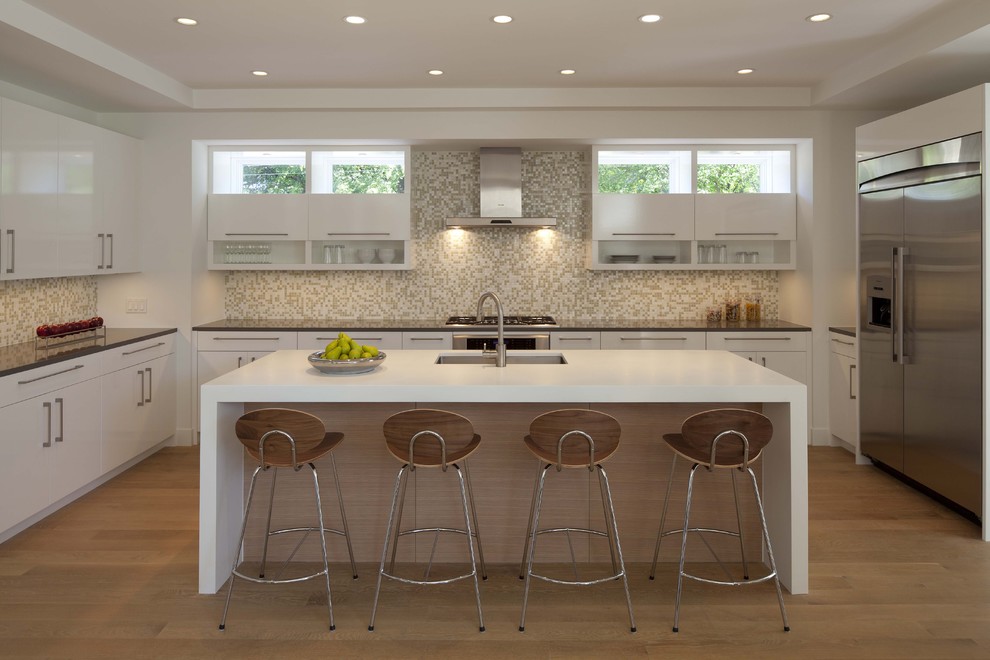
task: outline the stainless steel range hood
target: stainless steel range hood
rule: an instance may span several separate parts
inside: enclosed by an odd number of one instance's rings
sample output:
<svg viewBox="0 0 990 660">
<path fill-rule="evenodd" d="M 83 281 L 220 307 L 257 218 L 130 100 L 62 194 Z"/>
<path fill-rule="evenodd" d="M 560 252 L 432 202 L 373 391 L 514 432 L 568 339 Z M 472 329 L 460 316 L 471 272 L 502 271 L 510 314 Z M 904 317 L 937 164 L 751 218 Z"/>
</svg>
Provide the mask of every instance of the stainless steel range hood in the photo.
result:
<svg viewBox="0 0 990 660">
<path fill-rule="evenodd" d="M 464 227 L 548 227 L 557 225 L 556 218 L 527 218 L 522 216 L 521 171 L 521 148 L 480 148 L 480 156 L 481 217 L 469 217 L 447 218 L 446 223 L 447 228 Z"/>
</svg>

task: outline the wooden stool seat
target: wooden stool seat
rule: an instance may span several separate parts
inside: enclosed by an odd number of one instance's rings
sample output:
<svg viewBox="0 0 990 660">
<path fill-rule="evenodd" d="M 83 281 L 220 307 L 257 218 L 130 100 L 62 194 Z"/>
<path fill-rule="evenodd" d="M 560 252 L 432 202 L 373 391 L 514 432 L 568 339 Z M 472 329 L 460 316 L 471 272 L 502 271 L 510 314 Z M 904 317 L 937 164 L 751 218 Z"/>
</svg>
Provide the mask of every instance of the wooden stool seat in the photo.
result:
<svg viewBox="0 0 990 660">
<path fill-rule="evenodd" d="M 685 420 L 680 433 L 663 434 L 663 439 L 674 452 L 692 462 L 708 468 L 733 468 L 746 467 L 757 459 L 771 439 L 773 430 L 770 420 L 761 414 L 742 409 L 719 409 L 694 415 Z M 727 430 L 727 435 L 716 444 L 714 458 L 712 452 L 713 439 Z M 744 455 L 746 446 L 739 441 L 739 434 L 745 435 L 748 445 L 748 463 Z"/>
<path fill-rule="evenodd" d="M 444 454 L 448 464 L 461 461 L 469 457 L 480 445 L 481 437 L 474 432 L 472 423 L 462 416 L 450 412 L 431 409 L 416 409 L 395 414 L 388 418 L 383 426 L 387 449 L 398 461 L 420 467 L 440 467 L 446 469 L 443 463 Z M 422 434 L 416 440 L 414 452 L 410 456 L 410 440 L 418 434 Z M 438 435 L 443 438 L 444 453 L 441 450 L 441 444 L 437 439 Z"/>
<path fill-rule="evenodd" d="M 609 415 L 585 409 L 563 409 L 539 416 L 531 422 L 530 432 L 524 439 L 525 445 L 538 459 L 565 468 L 585 468 L 602 463 L 611 457 L 618 448 L 621 431 L 618 421 Z M 593 453 L 587 439 L 589 435 L 593 441 Z M 558 442 L 566 436 L 560 446 L 560 452 L 558 457 Z"/>
</svg>

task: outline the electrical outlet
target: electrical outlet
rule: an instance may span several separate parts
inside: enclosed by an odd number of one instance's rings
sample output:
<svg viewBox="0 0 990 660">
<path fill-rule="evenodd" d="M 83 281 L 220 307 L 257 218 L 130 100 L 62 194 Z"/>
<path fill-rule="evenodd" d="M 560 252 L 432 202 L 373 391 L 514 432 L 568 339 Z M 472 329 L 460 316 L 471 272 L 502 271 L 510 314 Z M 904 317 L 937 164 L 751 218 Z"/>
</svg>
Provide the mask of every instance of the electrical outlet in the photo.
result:
<svg viewBox="0 0 990 660">
<path fill-rule="evenodd" d="M 141 298 L 127 298 L 125 310 L 127 314 L 143 314 L 147 313 L 147 299 Z"/>
</svg>

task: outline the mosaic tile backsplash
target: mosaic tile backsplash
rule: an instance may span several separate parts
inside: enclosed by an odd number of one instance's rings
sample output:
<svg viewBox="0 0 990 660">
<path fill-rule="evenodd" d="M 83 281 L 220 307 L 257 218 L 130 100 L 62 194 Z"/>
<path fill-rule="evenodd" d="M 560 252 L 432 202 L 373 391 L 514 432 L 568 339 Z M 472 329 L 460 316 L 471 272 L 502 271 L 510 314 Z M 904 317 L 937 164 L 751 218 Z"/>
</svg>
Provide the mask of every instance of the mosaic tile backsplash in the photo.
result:
<svg viewBox="0 0 990 660">
<path fill-rule="evenodd" d="M 97 313 L 97 284 L 95 276 L 21 280 L 0 282 L 0 307 L 3 311 L 0 317 L 0 347 L 33 340 L 36 327 L 43 323 L 58 323 L 89 318 Z"/>
<path fill-rule="evenodd" d="M 440 319 L 452 314 L 472 314 L 481 291 L 496 291 L 509 314 L 549 314 L 572 319 L 604 320 L 647 319 L 691 320 L 703 318 L 706 308 L 722 304 L 726 298 L 761 294 L 765 319 L 778 317 L 778 277 L 776 271 L 595 271 L 585 268 L 591 225 L 590 200 L 590 153 L 578 151 L 523 151 L 523 215 L 558 218 L 556 229 L 497 228 L 446 230 L 445 218 L 479 215 L 479 159 L 477 151 L 419 151 L 412 154 L 412 228 L 414 269 L 405 271 L 230 271 L 226 278 L 226 317 L 235 319 L 374 318 Z"/>
</svg>

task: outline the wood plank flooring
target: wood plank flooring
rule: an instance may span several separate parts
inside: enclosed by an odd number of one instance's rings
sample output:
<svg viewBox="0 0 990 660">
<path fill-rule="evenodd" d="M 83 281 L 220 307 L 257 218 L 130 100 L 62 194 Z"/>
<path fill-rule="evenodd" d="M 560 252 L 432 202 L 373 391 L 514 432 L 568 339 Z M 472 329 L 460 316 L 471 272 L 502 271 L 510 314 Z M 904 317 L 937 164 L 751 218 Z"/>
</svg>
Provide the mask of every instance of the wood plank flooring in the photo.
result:
<svg viewBox="0 0 990 660">
<path fill-rule="evenodd" d="M 354 581 L 341 563 L 332 576 L 337 632 L 326 632 L 326 601 L 317 581 L 277 588 L 237 583 L 226 632 L 217 631 L 224 595 L 197 595 L 198 454 L 195 448 L 168 448 L 0 546 L 0 658 L 436 658 L 441 657 L 528 658 L 660 657 L 671 658 L 990 658 L 990 546 L 980 541 L 979 528 L 871 467 L 855 465 L 850 454 L 838 448 L 810 448 L 811 592 L 805 596 L 785 596 L 792 632 L 782 632 L 772 586 L 732 589 L 687 584 L 678 635 L 671 632 L 676 568 L 667 563 L 654 582 L 647 580 L 648 564 L 631 565 L 630 580 L 638 632 L 630 635 L 620 585 L 577 589 L 534 583 L 525 634 L 517 630 L 522 587 L 513 564 L 492 565 L 481 591 L 488 632 L 479 633 L 469 582 L 428 589 L 385 582 L 375 633 L 367 632 L 376 566 L 359 564 L 360 579 Z"/>
</svg>

